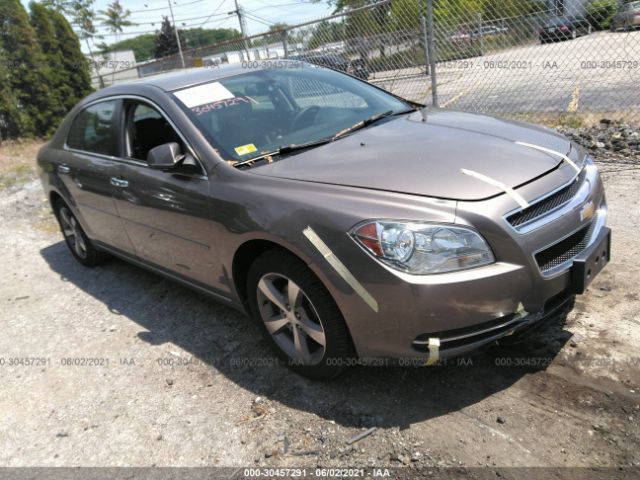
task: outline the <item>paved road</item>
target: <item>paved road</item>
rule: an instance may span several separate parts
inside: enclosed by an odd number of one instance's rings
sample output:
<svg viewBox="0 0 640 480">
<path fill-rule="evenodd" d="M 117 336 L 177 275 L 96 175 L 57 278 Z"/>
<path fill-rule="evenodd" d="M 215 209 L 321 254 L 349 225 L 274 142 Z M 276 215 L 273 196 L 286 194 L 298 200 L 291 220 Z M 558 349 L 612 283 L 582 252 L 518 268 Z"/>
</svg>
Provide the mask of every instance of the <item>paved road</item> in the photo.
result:
<svg viewBox="0 0 640 480">
<path fill-rule="evenodd" d="M 619 112 L 640 122 L 640 31 L 615 33 L 599 32 L 573 40 L 544 45 L 533 44 L 475 58 L 437 64 L 439 106 L 464 110 L 505 114 L 560 112 L 602 113 Z M 431 103 L 430 77 L 415 77 L 392 80 L 373 80 L 383 86 L 410 99 Z M 403 69 L 397 77 L 417 73 L 419 69 Z M 385 72 L 376 77 L 390 77 Z"/>
</svg>

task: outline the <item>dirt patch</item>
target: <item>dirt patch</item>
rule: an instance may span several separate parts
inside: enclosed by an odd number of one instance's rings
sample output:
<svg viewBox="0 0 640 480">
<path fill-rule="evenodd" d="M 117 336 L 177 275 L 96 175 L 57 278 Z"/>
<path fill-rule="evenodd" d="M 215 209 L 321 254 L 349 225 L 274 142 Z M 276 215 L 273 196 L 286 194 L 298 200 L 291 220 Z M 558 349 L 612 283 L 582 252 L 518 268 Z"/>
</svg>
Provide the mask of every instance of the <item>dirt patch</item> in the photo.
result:
<svg viewBox="0 0 640 480">
<path fill-rule="evenodd" d="M 22 140 L 18 141 L 7 141 L 0 143 L 0 190 L 19 188 L 25 183 L 34 178 L 36 174 L 36 156 L 38 151 L 44 143 L 40 140 Z"/>
</svg>

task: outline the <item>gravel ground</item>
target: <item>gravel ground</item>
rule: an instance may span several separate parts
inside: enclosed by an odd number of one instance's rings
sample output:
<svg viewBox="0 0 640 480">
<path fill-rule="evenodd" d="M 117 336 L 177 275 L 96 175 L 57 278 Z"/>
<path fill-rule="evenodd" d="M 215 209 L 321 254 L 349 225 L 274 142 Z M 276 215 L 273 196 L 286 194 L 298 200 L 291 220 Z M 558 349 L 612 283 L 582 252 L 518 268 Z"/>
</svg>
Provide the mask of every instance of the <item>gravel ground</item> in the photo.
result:
<svg viewBox="0 0 640 480">
<path fill-rule="evenodd" d="M 518 347 L 495 346 L 465 360 L 431 368 L 354 368 L 331 383 L 313 382 L 297 376 L 281 366 L 270 364 L 271 357 L 254 323 L 236 312 L 162 278 L 115 259 L 95 269 L 85 269 L 72 259 L 55 227 L 37 180 L 9 184 L 0 191 L 1 247 L 4 253 L 0 281 L 0 466 L 407 466 L 414 469 L 436 466 L 640 466 L 640 299 L 638 295 L 640 252 L 637 236 L 640 219 L 640 167 L 618 153 L 601 153 L 598 157 L 606 183 L 613 237 L 612 261 L 565 318 Z M 348 441 L 364 431 L 371 434 L 352 444 Z"/>
</svg>

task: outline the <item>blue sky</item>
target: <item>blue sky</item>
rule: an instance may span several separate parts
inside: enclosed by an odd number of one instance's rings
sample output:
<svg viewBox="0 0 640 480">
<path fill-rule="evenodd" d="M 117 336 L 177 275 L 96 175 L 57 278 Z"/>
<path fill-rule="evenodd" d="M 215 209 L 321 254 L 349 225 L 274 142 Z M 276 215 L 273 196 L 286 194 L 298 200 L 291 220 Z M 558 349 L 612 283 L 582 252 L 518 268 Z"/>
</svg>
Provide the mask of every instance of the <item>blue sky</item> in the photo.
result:
<svg viewBox="0 0 640 480">
<path fill-rule="evenodd" d="M 328 15 L 332 12 L 326 1 L 312 3 L 308 0 L 238 0 L 241 7 L 248 13 L 247 20 L 248 32 L 253 35 L 267 30 L 270 24 L 277 22 L 283 22 L 294 24 Z M 174 17 L 179 28 L 235 28 L 239 30 L 239 23 L 236 15 L 227 15 L 227 13 L 235 9 L 234 0 L 171 0 L 173 9 Z M 163 15 L 170 15 L 167 0 L 121 0 L 121 4 L 132 12 L 130 18 L 136 25 L 125 29 L 120 39 L 130 38 L 141 32 L 152 33 L 159 27 Z M 106 29 L 97 25 L 100 33 L 105 35 L 103 40 L 107 43 L 115 42 L 115 38 Z M 104 9 L 111 0 L 95 0 L 95 7 L 96 11 Z M 26 7 L 30 0 L 21 0 Z"/>
</svg>

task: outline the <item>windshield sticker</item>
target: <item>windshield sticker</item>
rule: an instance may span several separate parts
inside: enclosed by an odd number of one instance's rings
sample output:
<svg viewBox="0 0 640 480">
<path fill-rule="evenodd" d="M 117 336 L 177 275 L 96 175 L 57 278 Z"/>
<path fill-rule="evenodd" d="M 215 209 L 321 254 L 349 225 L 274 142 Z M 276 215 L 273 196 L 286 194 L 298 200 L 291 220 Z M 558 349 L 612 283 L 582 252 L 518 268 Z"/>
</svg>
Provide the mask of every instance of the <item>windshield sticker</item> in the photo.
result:
<svg viewBox="0 0 640 480">
<path fill-rule="evenodd" d="M 238 96 L 236 97 L 221 100 L 192 107 L 191 106 L 191 110 L 198 116 L 209 112 L 214 110 L 218 110 L 227 107 L 243 104 L 258 103 L 250 97 L 246 96 Z"/>
<path fill-rule="evenodd" d="M 233 148 L 237 154 L 241 156 L 258 151 L 254 144 L 248 144 Z"/>
<path fill-rule="evenodd" d="M 192 108 L 196 106 L 207 104 L 234 97 L 233 93 L 231 92 L 219 82 L 213 82 L 178 91 L 174 93 L 188 108 Z"/>
</svg>

